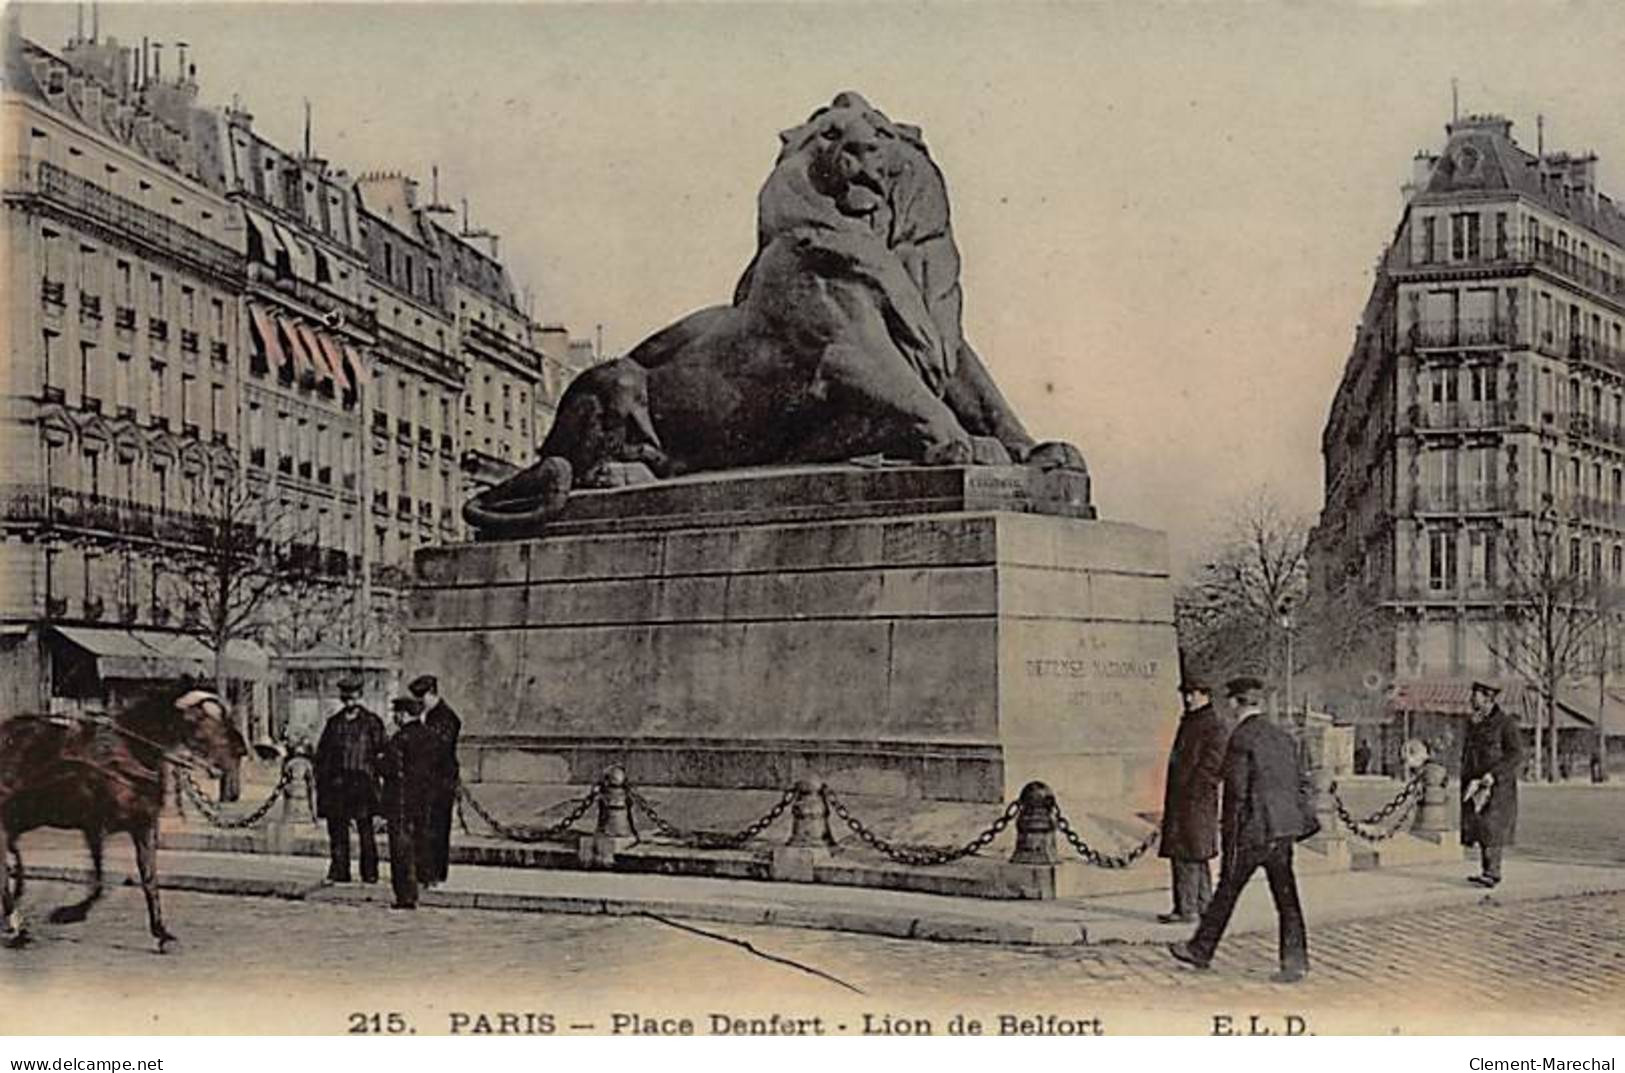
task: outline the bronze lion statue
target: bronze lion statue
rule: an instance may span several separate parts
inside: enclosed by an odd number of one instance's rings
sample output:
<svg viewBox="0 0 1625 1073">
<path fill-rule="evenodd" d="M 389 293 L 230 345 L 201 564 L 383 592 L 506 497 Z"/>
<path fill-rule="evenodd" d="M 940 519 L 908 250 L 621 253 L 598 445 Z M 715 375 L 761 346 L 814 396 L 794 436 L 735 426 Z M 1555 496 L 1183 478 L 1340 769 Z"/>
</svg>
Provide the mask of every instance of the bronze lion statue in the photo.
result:
<svg viewBox="0 0 1625 1073">
<path fill-rule="evenodd" d="M 700 310 L 647 338 L 623 358 L 584 371 L 566 389 L 537 463 L 469 501 L 464 518 L 488 536 L 532 531 L 560 512 L 572 488 L 614 487 L 692 472 L 792 463 L 836 462 L 875 454 L 925 464 L 1020 464 L 1085 469 L 1081 454 L 1068 443 L 1034 443 L 961 332 L 960 258 L 953 239 L 946 186 L 916 127 L 891 121 L 857 94 L 843 93 L 799 127 L 781 133 L 782 151 L 759 196 L 758 249 L 737 287 L 732 304 Z"/>
</svg>

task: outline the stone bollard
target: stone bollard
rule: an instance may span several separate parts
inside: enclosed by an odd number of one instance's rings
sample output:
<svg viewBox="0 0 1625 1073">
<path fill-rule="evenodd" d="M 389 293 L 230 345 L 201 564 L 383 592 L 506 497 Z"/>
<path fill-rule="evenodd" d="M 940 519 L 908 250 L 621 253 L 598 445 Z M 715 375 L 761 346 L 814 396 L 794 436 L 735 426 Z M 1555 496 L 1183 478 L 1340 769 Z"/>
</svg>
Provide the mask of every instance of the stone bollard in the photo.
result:
<svg viewBox="0 0 1625 1073">
<path fill-rule="evenodd" d="M 1335 780 L 1330 766 L 1321 765 L 1311 770 L 1311 780 L 1315 796 L 1314 801 L 1315 816 L 1320 828 L 1316 838 L 1322 844 L 1343 841 L 1344 834 L 1336 809 L 1336 799 L 1334 794 Z"/>
<path fill-rule="evenodd" d="M 1053 865 L 1060 861 L 1057 842 L 1055 815 L 1056 801 L 1053 791 L 1043 782 L 1033 781 L 1023 787 L 1018 799 L 1019 810 L 1015 822 L 1017 835 L 1015 848 L 1009 863 L 1023 865 Z"/>
<path fill-rule="evenodd" d="M 1449 814 L 1448 773 L 1444 765 L 1431 759 L 1422 767 L 1420 795 L 1412 830 L 1418 835 L 1436 838 L 1450 831 L 1451 827 Z"/>
<path fill-rule="evenodd" d="M 787 845 L 793 847 L 822 847 L 834 845 L 834 841 L 829 824 L 829 810 L 827 802 L 811 780 L 803 779 L 795 785 L 796 797 L 791 807 L 792 829 Z"/>
<path fill-rule="evenodd" d="M 578 843 L 578 861 L 583 867 L 613 869 L 617 853 L 635 843 L 636 837 L 631 820 L 631 810 L 626 774 L 623 768 L 615 766 L 607 770 L 599 784 L 597 828 L 593 834 L 583 836 Z"/>
<path fill-rule="evenodd" d="M 802 779 L 795 784 L 796 797 L 791 806 L 792 830 L 787 843 L 772 849 L 771 875 L 774 880 L 794 882 L 814 882 L 817 865 L 828 860 L 834 839 L 830 832 L 828 804 L 818 786 L 808 779 Z"/>
</svg>

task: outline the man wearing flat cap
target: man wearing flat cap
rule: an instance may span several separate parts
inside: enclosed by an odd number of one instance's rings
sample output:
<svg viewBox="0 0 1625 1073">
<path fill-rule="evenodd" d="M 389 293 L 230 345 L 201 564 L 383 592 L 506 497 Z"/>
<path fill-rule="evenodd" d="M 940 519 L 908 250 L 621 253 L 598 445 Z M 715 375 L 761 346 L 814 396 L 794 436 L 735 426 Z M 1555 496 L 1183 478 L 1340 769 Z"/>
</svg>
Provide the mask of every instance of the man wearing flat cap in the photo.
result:
<svg viewBox="0 0 1625 1073">
<path fill-rule="evenodd" d="M 383 720 L 360 704 L 361 680 L 350 676 L 338 684 L 342 707 L 328 719 L 317 745 L 315 767 L 318 818 L 326 819 L 330 842 L 329 882 L 351 882 L 349 830 L 354 824 L 359 838 L 361 878 L 366 883 L 376 883 L 379 874 L 377 849 L 373 820 L 380 805 L 379 762 L 388 740 Z"/>
<path fill-rule="evenodd" d="M 1469 882 L 1489 889 L 1501 881 L 1503 850 L 1514 842 L 1518 805 L 1518 776 L 1524 760 L 1523 737 L 1516 719 L 1497 704 L 1498 687 L 1478 680 L 1472 686 L 1470 702 L 1472 711 L 1463 746 L 1461 778 L 1462 787 L 1461 840 L 1464 845 L 1479 845 L 1481 858 L 1481 875 L 1469 877 Z"/>
<path fill-rule="evenodd" d="M 433 735 L 437 750 L 433 776 L 428 788 L 428 842 L 430 850 L 426 869 L 421 878 L 427 887 L 446 880 L 449 872 L 449 841 L 459 775 L 459 768 L 456 751 L 462 722 L 450 705 L 439 695 L 437 677 L 426 674 L 417 677 L 408 686 L 409 693 L 423 704 L 425 726 Z"/>
<path fill-rule="evenodd" d="M 1264 869 L 1278 916 L 1279 970 L 1272 979 L 1280 983 L 1296 983 L 1309 969 L 1306 930 L 1293 869 L 1293 844 L 1318 832 L 1311 787 L 1293 738 L 1261 711 L 1262 682 L 1245 676 L 1228 681 L 1225 692 L 1238 717 L 1224 759 L 1221 825 L 1223 861 L 1219 885 L 1190 942 L 1169 944 L 1174 958 L 1205 970 L 1213 958 L 1241 892 L 1256 870 Z"/>
<path fill-rule="evenodd" d="M 1218 853 L 1218 816 L 1221 776 L 1230 726 L 1212 705 L 1208 685 L 1201 677 L 1185 673 L 1179 689 L 1184 709 L 1169 757 L 1158 855 L 1170 860 L 1172 876 L 1172 910 L 1157 917 L 1163 923 L 1194 923 L 1212 898 L 1212 880 L 1208 862 Z"/>
<path fill-rule="evenodd" d="M 392 888 L 396 909 L 415 909 L 418 901 L 419 881 L 430 866 L 428 819 L 429 793 L 437 762 L 438 746 L 433 734 L 422 721 L 423 704 L 416 697 L 395 697 L 392 707 L 398 728 L 388 744 L 384 766 L 384 795 L 389 837 Z"/>
</svg>

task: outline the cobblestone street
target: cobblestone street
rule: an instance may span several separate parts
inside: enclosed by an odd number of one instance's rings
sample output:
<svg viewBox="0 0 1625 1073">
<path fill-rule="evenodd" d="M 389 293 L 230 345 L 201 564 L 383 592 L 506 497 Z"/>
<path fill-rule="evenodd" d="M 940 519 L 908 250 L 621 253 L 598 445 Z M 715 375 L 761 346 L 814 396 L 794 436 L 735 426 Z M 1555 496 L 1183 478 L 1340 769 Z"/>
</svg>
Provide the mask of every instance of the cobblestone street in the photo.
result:
<svg viewBox="0 0 1625 1073">
<path fill-rule="evenodd" d="M 1035 1017 L 1053 1014 L 1080 1022 L 1099 1015 L 1106 1032 L 1209 1033 L 1223 1016 L 1232 1030 L 1291 1031 L 1290 1014 L 1310 1032 L 1618 1032 L 1625 1019 L 1625 894 L 1416 912 L 1315 928 L 1309 905 L 1314 972 L 1297 988 L 1272 984 L 1273 936 L 1244 934 L 1227 941 L 1210 973 L 1187 971 L 1156 945 L 1030 949 L 919 942 L 781 928 L 689 924 L 665 920 L 424 909 L 400 914 L 377 904 L 354 906 L 166 892 L 166 913 L 182 939 L 181 952 L 163 959 L 149 952 L 139 891 L 115 887 L 87 924 L 69 927 L 44 923 L 43 907 L 69 899 L 79 887 L 42 881 L 30 887 L 37 942 L 5 953 L 4 1009 L 27 1009 L 29 1028 L 42 1031 L 199 1031 L 214 1023 L 238 1031 L 343 1032 L 353 1015 L 401 1009 L 415 1032 L 446 1032 L 452 1013 L 553 1012 L 561 1031 L 610 1031 L 614 1012 L 685 1015 L 704 1023 L 707 1013 L 825 1015 L 825 1031 L 862 1031 L 863 1018 L 928 1016 L 939 1033 L 954 1012 Z"/>
</svg>

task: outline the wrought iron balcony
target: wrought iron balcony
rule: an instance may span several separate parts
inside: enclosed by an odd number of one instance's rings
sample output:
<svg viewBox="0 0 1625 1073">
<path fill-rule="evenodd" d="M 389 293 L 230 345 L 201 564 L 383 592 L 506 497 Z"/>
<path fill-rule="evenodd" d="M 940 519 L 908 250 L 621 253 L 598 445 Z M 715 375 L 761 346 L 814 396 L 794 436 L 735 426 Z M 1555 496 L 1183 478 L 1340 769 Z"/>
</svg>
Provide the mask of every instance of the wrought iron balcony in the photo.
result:
<svg viewBox="0 0 1625 1073">
<path fill-rule="evenodd" d="M 210 358 L 217 361 L 226 361 L 228 358 L 228 346 L 226 342 L 221 340 L 212 340 L 210 344 Z"/>
<path fill-rule="evenodd" d="M 206 235 L 92 183 L 48 162 L 41 161 L 29 194 L 59 214 L 88 217 L 126 237 L 145 244 L 175 258 L 221 274 L 235 274 L 241 270 L 242 255 Z"/>
<path fill-rule="evenodd" d="M 116 328 L 133 331 L 136 325 L 136 312 L 133 307 L 125 306 L 117 306 L 114 313 L 114 323 Z"/>
<path fill-rule="evenodd" d="M 164 341 L 168 339 L 168 324 L 166 319 L 153 317 L 148 319 L 148 334 L 150 339 Z"/>
<path fill-rule="evenodd" d="M 194 330 L 183 328 L 180 333 L 180 344 L 182 351 L 196 354 L 199 350 L 199 334 Z"/>
<path fill-rule="evenodd" d="M 388 493 L 385 491 L 377 491 L 373 493 L 373 510 L 378 513 L 387 514 L 389 509 L 388 498 Z"/>
<path fill-rule="evenodd" d="M 46 600 L 46 617 L 53 619 L 63 619 L 67 616 L 68 601 L 66 597 L 48 596 Z"/>
<path fill-rule="evenodd" d="M 101 619 L 105 611 L 105 603 L 103 598 L 99 596 L 87 597 L 83 604 L 83 617 L 88 621 L 97 621 Z"/>
<path fill-rule="evenodd" d="M 60 307 L 65 305 L 65 286 L 63 282 L 46 279 L 42 281 L 42 301 L 46 304 Z"/>
<path fill-rule="evenodd" d="M 1470 256 L 1450 257 L 1434 257 L 1432 251 L 1400 250 L 1390 263 L 1404 270 L 1429 272 L 1468 269 L 1505 269 L 1540 266 L 1599 294 L 1616 300 L 1625 300 L 1625 265 L 1612 266 L 1606 271 L 1598 264 L 1589 263 L 1574 250 L 1560 248 L 1556 243 L 1508 237 L 1505 241 L 1482 243 Z"/>
<path fill-rule="evenodd" d="M 100 320 L 102 316 L 102 305 L 100 296 L 81 293 L 79 297 L 79 311 L 82 318 Z"/>
<path fill-rule="evenodd" d="M 47 384 L 43 386 L 41 396 L 42 401 L 49 403 L 56 403 L 60 404 L 65 402 L 65 393 L 63 387 Z"/>
<path fill-rule="evenodd" d="M 1512 345 L 1517 342 L 1510 322 L 1495 318 L 1464 318 L 1455 322 L 1436 322 L 1424 321 L 1413 326 L 1410 339 L 1414 346 L 1420 348 L 1481 348 Z"/>
<path fill-rule="evenodd" d="M 266 464 L 266 449 L 262 446 L 250 448 L 249 457 L 249 465 L 259 468 L 264 468 Z"/>
</svg>

